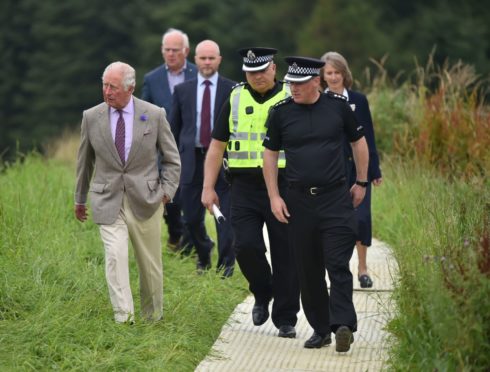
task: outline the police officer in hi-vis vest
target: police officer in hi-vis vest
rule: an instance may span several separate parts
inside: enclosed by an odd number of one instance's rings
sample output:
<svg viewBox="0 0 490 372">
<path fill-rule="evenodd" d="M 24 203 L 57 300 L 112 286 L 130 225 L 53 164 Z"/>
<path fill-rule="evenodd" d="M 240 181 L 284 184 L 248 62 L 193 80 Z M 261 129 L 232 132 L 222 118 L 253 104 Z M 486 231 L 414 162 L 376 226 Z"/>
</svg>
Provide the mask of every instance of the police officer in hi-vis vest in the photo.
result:
<svg viewBox="0 0 490 372">
<path fill-rule="evenodd" d="M 279 337 L 295 338 L 296 334 L 295 326 L 299 309 L 299 287 L 296 270 L 288 240 L 287 226 L 279 222 L 271 212 L 266 186 L 262 174 L 263 154 L 264 148 L 262 144 L 266 131 L 265 124 L 270 107 L 290 95 L 287 84 L 275 80 L 276 66 L 272 60 L 278 50 L 272 48 L 252 47 L 238 51 L 243 58 L 242 70 L 245 71 L 247 82 L 236 85 L 233 89 L 228 100 L 223 106 L 213 129 L 212 140 L 206 156 L 202 199 L 203 203 L 212 214 L 212 204 L 219 205 L 219 200 L 214 188 L 226 150 L 231 178 L 231 221 L 235 239 L 236 259 L 242 272 L 248 281 L 250 290 L 256 298 L 252 313 L 253 324 L 257 326 L 264 324 L 269 316 L 269 303 L 273 298 L 272 313 L 272 321 L 279 330 Z M 285 165 L 284 154 L 280 154 L 278 183 L 281 190 L 287 187 L 283 174 Z M 266 257 L 266 247 L 263 236 L 264 222 L 267 228 L 272 268 Z"/>
</svg>

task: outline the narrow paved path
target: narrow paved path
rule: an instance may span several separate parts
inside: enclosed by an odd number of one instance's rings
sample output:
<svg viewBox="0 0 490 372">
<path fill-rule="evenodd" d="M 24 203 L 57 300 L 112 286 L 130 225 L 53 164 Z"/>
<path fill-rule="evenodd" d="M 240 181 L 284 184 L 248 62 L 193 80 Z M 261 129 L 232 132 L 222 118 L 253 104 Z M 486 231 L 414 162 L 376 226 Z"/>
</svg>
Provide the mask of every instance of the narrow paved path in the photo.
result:
<svg viewBox="0 0 490 372">
<path fill-rule="evenodd" d="M 388 335 L 384 328 L 394 312 L 390 297 L 396 272 L 396 265 L 388 247 L 380 241 L 373 240 L 373 244 L 368 250 L 368 263 L 374 287 L 368 290 L 361 289 L 356 278 L 354 282 L 354 301 L 358 318 L 358 330 L 355 334 L 355 341 L 348 353 L 335 353 L 334 336 L 332 345 L 318 349 L 305 349 L 303 345 L 305 340 L 311 336 L 312 331 L 301 309 L 296 329 L 297 333 L 296 339 L 285 339 L 277 337 L 277 331 L 270 319 L 263 325 L 259 327 L 254 326 L 251 319 L 251 313 L 254 301 L 252 296 L 247 297 L 244 302 L 236 307 L 229 320 L 224 326 L 210 353 L 195 370 L 199 372 L 220 372 L 251 371 L 255 372 L 290 371 L 381 371 L 387 358 L 388 344 Z M 355 277 L 357 274 L 357 255 L 355 251 L 351 263 L 351 271 Z"/>
</svg>

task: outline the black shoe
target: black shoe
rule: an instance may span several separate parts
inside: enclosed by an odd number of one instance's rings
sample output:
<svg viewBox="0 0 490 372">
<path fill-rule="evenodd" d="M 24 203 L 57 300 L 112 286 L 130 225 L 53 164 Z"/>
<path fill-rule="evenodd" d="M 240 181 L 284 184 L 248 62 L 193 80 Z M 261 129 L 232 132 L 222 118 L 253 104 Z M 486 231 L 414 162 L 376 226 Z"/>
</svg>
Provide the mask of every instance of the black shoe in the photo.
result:
<svg viewBox="0 0 490 372">
<path fill-rule="evenodd" d="M 322 336 L 316 332 L 314 332 L 312 336 L 304 343 L 304 347 L 307 348 L 320 348 L 326 345 L 330 345 L 332 341 L 331 338 L 330 333 L 324 336 Z"/>
<path fill-rule="evenodd" d="M 337 330 L 335 334 L 336 342 L 336 351 L 339 352 L 346 352 L 350 350 L 350 346 L 353 342 L 354 340 L 352 332 L 347 326 L 340 326 Z"/>
<path fill-rule="evenodd" d="M 211 262 L 209 261 L 205 263 L 202 262 L 198 260 L 196 266 L 196 271 L 198 275 L 202 275 L 211 268 Z"/>
<path fill-rule="evenodd" d="M 181 257 L 183 258 L 185 257 L 189 257 L 196 253 L 193 245 L 192 243 L 188 243 L 184 245 L 181 245 L 180 252 Z"/>
<path fill-rule="evenodd" d="M 252 316 L 253 322 L 255 326 L 259 326 L 265 323 L 269 317 L 268 303 L 261 303 L 255 302 L 254 307 L 253 305 Z"/>
<path fill-rule="evenodd" d="M 175 253 L 181 250 L 181 237 L 169 237 L 167 241 L 167 247 L 170 251 Z"/>
<path fill-rule="evenodd" d="M 295 338 L 296 336 L 296 332 L 294 326 L 290 325 L 283 325 L 279 327 L 279 330 L 278 337 L 287 338 Z"/>
<path fill-rule="evenodd" d="M 234 266 L 222 266 L 222 267 L 217 269 L 217 273 L 220 274 L 221 274 L 221 278 L 224 279 L 232 277 L 232 276 L 234 272 Z"/>
<path fill-rule="evenodd" d="M 361 289 L 362 288 L 370 288 L 373 286 L 373 282 L 369 275 L 365 274 L 358 277 L 360 284 Z"/>
</svg>

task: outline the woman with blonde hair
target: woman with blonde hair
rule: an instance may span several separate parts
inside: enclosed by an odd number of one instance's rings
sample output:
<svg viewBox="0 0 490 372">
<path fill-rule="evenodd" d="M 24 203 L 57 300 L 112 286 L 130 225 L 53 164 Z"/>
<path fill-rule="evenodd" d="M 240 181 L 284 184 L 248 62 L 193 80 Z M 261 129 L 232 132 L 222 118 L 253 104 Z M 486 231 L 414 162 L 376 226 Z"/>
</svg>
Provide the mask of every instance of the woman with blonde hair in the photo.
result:
<svg viewBox="0 0 490 372">
<path fill-rule="evenodd" d="M 382 177 L 375 142 L 374 130 L 368 101 L 365 95 L 351 90 L 353 83 L 352 74 L 345 58 L 340 54 L 336 52 L 327 52 L 320 59 L 326 63 L 320 76 L 322 81 L 322 85 L 325 90 L 344 95 L 353 111 L 359 124 L 363 126 L 369 150 L 369 157 L 368 180 L 366 187 L 366 194 L 362 203 L 357 207 L 356 212 L 358 219 L 358 236 L 356 244 L 359 262 L 358 267 L 358 278 L 361 288 L 369 288 L 373 286 L 373 282 L 368 273 L 367 262 L 367 248 L 371 245 L 372 239 L 371 204 L 371 183 L 375 186 L 379 186 L 382 182 Z M 351 186 L 356 182 L 356 171 L 351 148 L 346 142 L 345 148 L 348 181 Z"/>
</svg>

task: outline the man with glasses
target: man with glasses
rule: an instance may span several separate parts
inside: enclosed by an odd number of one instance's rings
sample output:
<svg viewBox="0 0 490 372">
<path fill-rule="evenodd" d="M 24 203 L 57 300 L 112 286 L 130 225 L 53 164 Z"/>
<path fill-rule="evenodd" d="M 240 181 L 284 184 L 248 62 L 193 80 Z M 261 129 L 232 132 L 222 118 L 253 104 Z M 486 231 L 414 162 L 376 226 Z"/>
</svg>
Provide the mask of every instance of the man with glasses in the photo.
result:
<svg viewBox="0 0 490 372">
<path fill-rule="evenodd" d="M 175 86 L 183 82 L 197 77 L 197 67 L 186 59 L 189 53 L 189 41 L 188 37 L 185 33 L 178 29 L 170 28 L 165 33 L 162 38 L 161 52 L 164 60 L 164 64 L 147 73 L 144 77 L 144 81 L 142 89 L 142 99 L 164 108 L 169 119 L 172 106 L 172 97 Z M 181 249 L 185 252 L 189 253 L 193 245 L 188 232 L 184 227 L 179 199 L 179 193 L 178 191 L 172 203 L 167 204 L 166 209 L 165 221 L 168 227 L 168 239 L 167 246 L 172 251 L 177 251 Z"/>
</svg>

